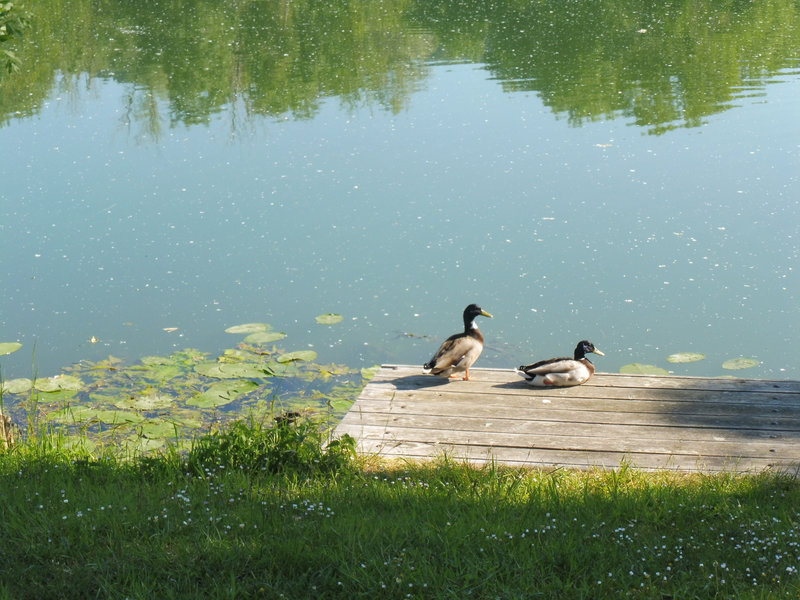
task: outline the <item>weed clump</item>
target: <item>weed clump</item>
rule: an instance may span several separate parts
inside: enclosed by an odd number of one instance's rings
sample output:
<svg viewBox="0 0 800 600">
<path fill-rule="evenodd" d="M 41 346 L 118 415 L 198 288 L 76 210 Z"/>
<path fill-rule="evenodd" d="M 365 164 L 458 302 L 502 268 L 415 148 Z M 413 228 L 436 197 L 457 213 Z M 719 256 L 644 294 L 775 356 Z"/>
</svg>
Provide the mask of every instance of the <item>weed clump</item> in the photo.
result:
<svg viewBox="0 0 800 600">
<path fill-rule="evenodd" d="M 274 424 L 266 424 L 253 418 L 229 423 L 221 430 L 197 439 L 188 454 L 186 461 L 190 472 L 200 474 L 221 468 L 240 470 L 250 474 L 265 472 L 273 474 L 295 474 L 299 476 L 310 476 L 320 473 L 334 473 L 346 468 L 355 456 L 355 441 L 349 434 L 335 440 L 326 440 L 326 433 L 315 420 L 293 414 L 274 419 Z"/>
</svg>

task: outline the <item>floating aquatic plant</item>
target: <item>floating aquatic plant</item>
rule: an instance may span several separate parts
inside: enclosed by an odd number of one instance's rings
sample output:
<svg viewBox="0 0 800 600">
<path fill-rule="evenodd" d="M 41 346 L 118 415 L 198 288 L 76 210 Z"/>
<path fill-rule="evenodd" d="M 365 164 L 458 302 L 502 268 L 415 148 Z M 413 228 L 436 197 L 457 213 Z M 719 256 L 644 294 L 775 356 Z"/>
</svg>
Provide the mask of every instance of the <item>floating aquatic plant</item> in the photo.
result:
<svg viewBox="0 0 800 600">
<path fill-rule="evenodd" d="M 667 357 L 667 361 L 673 363 L 687 363 L 700 361 L 705 359 L 706 357 L 703 353 L 689 352 L 683 352 L 679 353 L 672 354 Z"/>
<path fill-rule="evenodd" d="M 258 383 L 248 380 L 239 380 L 228 382 L 220 382 L 212 384 L 204 391 L 190 399 L 186 403 L 187 405 L 194 406 L 201 408 L 208 408 L 222 406 L 232 402 L 242 395 L 257 388 Z"/>
<path fill-rule="evenodd" d="M 367 381 L 371 380 L 380 369 L 380 365 L 377 365 L 372 367 L 366 368 L 362 368 L 361 371 L 362 378 Z"/>
<path fill-rule="evenodd" d="M 57 376 L 39 379 L 34 382 L 33 387 L 37 390 L 43 392 L 53 392 L 61 390 L 68 390 L 77 391 L 82 388 L 83 382 L 77 377 L 69 375 L 57 375 Z"/>
<path fill-rule="evenodd" d="M 0 356 L 10 354 L 17 351 L 22 347 L 22 343 L 12 342 L 6 342 L 4 343 L 0 343 Z"/>
<path fill-rule="evenodd" d="M 328 313 L 326 314 L 322 314 L 316 317 L 317 323 L 324 325 L 331 325 L 339 323 L 343 320 L 343 316 L 339 314 L 333 313 Z"/>
<path fill-rule="evenodd" d="M 149 392 L 135 397 L 128 397 L 114 403 L 115 406 L 122 409 L 130 409 L 142 411 L 152 411 L 168 409 L 175 401 L 174 397 L 154 391 Z"/>
<path fill-rule="evenodd" d="M 639 374 L 659 376 L 662 375 L 668 375 L 669 371 L 660 367 L 653 365 L 637 363 L 631 363 L 621 367 L 619 372 L 623 374 Z"/>
<path fill-rule="evenodd" d="M 250 344 L 258 344 L 262 345 L 275 342 L 285 338 L 286 334 L 282 332 L 274 331 L 263 331 L 253 333 L 247 336 L 244 341 Z"/>
<path fill-rule="evenodd" d="M 104 423 L 110 425 L 135 424 L 144 421 L 145 417 L 136 413 L 124 410 L 119 410 L 107 409 L 83 405 L 67 406 L 59 410 L 47 413 L 46 418 L 50 421 L 73 425 L 77 424 L 98 423 Z"/>
<path fill-rule="evenodd" d="M 138 363 L 127 365 L 119 358 L 112 356 L 96 362 L 82 361 L 69 367 L 59 376 L 33 379 L 14 379 L 2 382 L 5 405 L 17 414 L 17 422 L 26 422 L 24 411 L 35 408 L 36 418 L 43 417 L 48 426 L 62 427 L 65 440 L 80 430 L 79 438 L 89 436 L 92 442 L 81 447 L 90 454 L 95 444 L 113 444 L 128 453 L 141 453 L 162 447 L 166 439 L 175 441 L 190 438 L 196 430 L 210 427 L 212 423 L 239 418 L 244 414 L 277 416 L 284 412 L 317 412 L 336 420 L 344 414 L 377 367 L 361 370 L 338 364 L 319 365 L 315 362 L 318 356 L 314 350 L 286 351 L 273 345 L 264 346 L 264 340 L 276 341 L 287 336 L 264 323 L 248 323 L 225 330 L 247 336 L 238 347 L 226 349 L 216 358 L 195 349 L 185 349 L 168 356 L 145 356 Z"/>
<path fill-rule="evenodd" d="M 277 358 L 278 362 L 283 363 L 293 361 L 314 361 L 317 357 L 317 352 L 310 350 L 303 350 L 297 351 L 289 352 L 280 356 Z"/>
<path fill-rule="evenodd" d="M 3 393 L 14 394 L 21 394 L 27 392 L 32 388 L 33 384 L 32 380 L 25 378 L 19 378 L 2 382 L 2 389 Z"/>
<path fill-rule="evenodd" d="M 730 370 L 736 370 L 749 368 L 754 367 L 760 365 L 760 361 L 753 358 L 741 357 L 727 360 L 722 364 L 722 368 Z"/>
<path fill-rule="evenodd" d="M 230 327 L 225 330 L 226 333 L 237 334 L 249 334 L 259 332 L 264 332 L 273 328 L 267 323 L 247 323 Z"/>
<path fill-rule="evenodd" d="M 202 363 L 196 366 L 195 370 L 204 376 L 222 379 L 253 378 L 264 378 L 268 374 L 264 367 L 256 364 L 248 363 L 224 363 L 216 362 L 214 363 Z"/>
</svg>

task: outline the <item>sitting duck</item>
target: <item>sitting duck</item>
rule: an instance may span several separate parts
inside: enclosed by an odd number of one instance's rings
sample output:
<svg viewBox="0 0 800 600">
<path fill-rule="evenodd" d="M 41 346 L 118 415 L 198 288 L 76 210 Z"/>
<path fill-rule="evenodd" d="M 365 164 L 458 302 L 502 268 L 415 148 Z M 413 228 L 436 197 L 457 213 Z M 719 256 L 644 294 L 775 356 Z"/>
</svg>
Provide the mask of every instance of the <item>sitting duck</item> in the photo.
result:
<svg viewBox="0 0 800 600">
<path fill-rule="evenodd" d="M 604 353 L 597 349 L 591 342 L 584 340 L 579 342 L 574 351 L 574 358 L 562 357 L 540 361 L 530 365 L 518 367 L 518 372 L 526 379 L 529 385 L 541 387 L 560 387 L 580 385 L 588 381 L 595 371 L 595 367 L 589 359 L 584 356 L 588 353 L 594 353 L 604 357 Z"/>
<path fill-rule="evenodd" d="M 471 304 L 465 308 L 463 313 L 464 331 L 453 335 L 446 339 L 432 358 L 423 367 L 423 372 L 446 377 L 455 377 L 460 373 L 464 373 L 463 380 L 469 380 L 469 369 L 479 357 L 483 349 L 484 343 L 484 337 L 475 323 L 476 316 L 483 316 L 492 318 L 492 315 L 475 304 Z"/>
</svg>

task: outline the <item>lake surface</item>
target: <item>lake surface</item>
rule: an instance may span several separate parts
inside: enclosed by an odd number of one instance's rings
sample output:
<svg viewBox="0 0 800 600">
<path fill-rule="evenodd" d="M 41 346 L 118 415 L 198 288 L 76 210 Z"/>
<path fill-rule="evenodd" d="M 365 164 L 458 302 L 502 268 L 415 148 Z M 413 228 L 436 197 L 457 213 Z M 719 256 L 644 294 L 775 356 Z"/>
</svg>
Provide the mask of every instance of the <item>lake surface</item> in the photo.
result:
<svg viewBox="0 0 800 600">
<path fill-rule="evenodd" d="M 18 51 L 23 70 L 0 83 L 0 257 L 0 342 L 20 341 L 24 348 L 0 359 L 3 378 L 53 375 L 73 362 L 119 356 L 128 362 L 189 347 L 215 354 L 239 342 L 224 329 L 244 322 L 266 322 L 289 335 L 279 343 L 290 350 L 315 349 L 320 361 L 362 365 L 425 362 L 445 336 L 460 330 L 462 308 L 475 301 L 495 317 L 479 321 L 488 345 L 477 366 L 504 367 L 571 352 L 578 340 L 589 339 L 607 354 L 594 360 L 600 370 L 613 372 L 630 363 L 645 363 L 692 375 L 800 378 L 800 361 L 794 350 L 800 338 L 800 8 L 793 2 L 697 4 L 699 14 L 627 2 L 525 3 L 349 2 L 317 3 L 197 2 L 135 6 L 78 2 L 39 14 Z M 761 364 L 738 372 L 721 368 L 724 360 L 751 356 Z M 690 365 L 669 363 L 669 354 L 692 351 L 707 357 Z M 315 321 L 323 313 L 341 313 L 343 322 L 328 327 Z"/>
</svg>

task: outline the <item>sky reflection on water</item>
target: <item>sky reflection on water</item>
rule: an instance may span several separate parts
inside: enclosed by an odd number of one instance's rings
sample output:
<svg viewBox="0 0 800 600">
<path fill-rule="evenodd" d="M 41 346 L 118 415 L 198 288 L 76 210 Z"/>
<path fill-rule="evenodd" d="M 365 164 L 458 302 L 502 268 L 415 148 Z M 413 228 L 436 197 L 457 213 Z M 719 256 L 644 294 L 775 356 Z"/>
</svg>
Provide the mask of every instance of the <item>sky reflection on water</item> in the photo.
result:
<svg viewBox="0 0 800 600">
<path fill-rule="evenodd" d="M 477 366 L 506 367 L 569 351 L 579 339 L 590 339 L 607 354 L 595 361 L 601 371 L 613 371 L 630 362 L 651 363 L 686 374 L 800 378 L 800 366 L 791 350 L 799 334 L 797 283 L 800 125 L 796 119 L 800 81 L 795 73 L 766 88 L 764 97 L 741 98 L 737 107 L 709 117 L 704 125 L 650 136 L 623 115 L 573 126 L 531 92 L 507 93 L 480 64 L 431 64 L 426 82 L 399 114 L 349 107 L 326 99 L 312 120 L 255 119 L 241 131 L 234 124 L 235 105 L 216 115 L 210 124 L 169 128 L 156 141 L 140 139 L 125 122 L 126 85 L 96 78 L 69 96 L 54 94 L 36 117 L 13 121 L 0 130 L 0 144 L 6 154 L 2 211 L 4 294 L 0 304 L 1 341 L 22 341 L 25 349 L 2 359 L 4 378 L 30 376 L 33 343 L 40 375 L 56 373 L 62 365 L 114 355 L 129 359 L 190 347 L 216 353 L 238 342 L 223 329 L 242 322 L 265 321 L 289 334 L 285 346 L 317 349 L 320 362 L 422 364 L 442 338 L 459 329 L 462 307 L 475 300 L 496 317 L 481 322 L 489 346 Z M 739 356 L 755 356 L 763 366 L 740 372 L 724 372 L 722 361 Z M 689 365 L 666 364 L 668 354 L 686 351 L 705 352 L 707 360 Z M 343 313 L 344 323 L 330 327 L 315 324 L 316 314 Z"/>
</svg>

